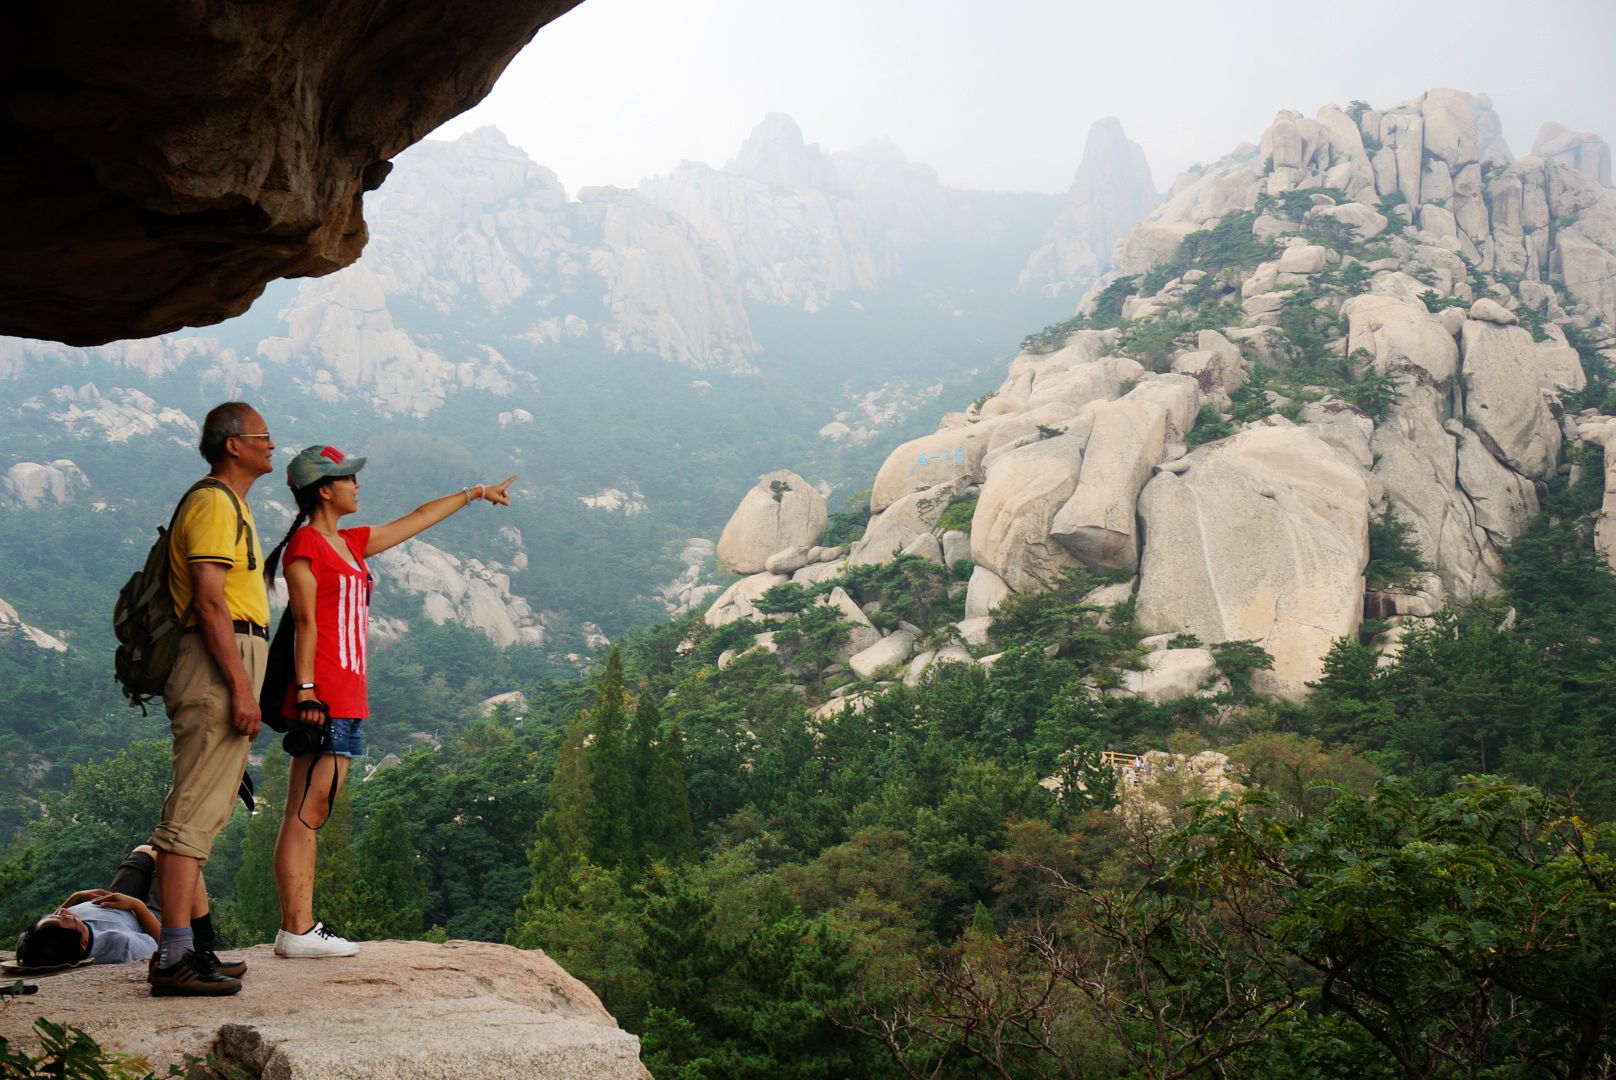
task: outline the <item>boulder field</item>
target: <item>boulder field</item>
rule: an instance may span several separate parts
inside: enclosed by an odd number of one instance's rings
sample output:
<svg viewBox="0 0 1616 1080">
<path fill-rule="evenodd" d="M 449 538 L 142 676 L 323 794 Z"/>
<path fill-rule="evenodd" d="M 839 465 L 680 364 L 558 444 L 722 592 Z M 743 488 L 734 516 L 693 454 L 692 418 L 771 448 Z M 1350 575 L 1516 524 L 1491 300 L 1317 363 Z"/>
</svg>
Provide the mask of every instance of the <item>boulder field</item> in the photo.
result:
<svg viewBox="0 0 1616 1080">
<path fill-rule="evenodd" d="M 1212 683 L 1196 652 L 1166 645 L 1178 633 L 1206 643 L 1255 640 L 1274 658 L 1256 686 L 1295 701 L 1306 694 L 1334 640 L 1356 637 L 1366 616 L 1400 622 L 1496 591 L 1503 551 L 1537 514 L 1545 484 L 1568 471 L 1567 448 L 1586 444 L 1602 452 L 1607 494 L 1598 543 L 1616 557 L 1616 420 L 1566 403 L 1590 378 L 1584 364 L 1616 316 L 1616 205 L 1608 184 L 1608 149 L 1597 138 L 1547 126 L 1533 157 L 1513 159 L 1486 97 L 1439 89 L 1385 110 L 1324 106 L 1313 119 L 1282 111 L 1258 143 L 1178 178 L 1158 208 L 1116 245 L 1114 268 L 1093 285 L 1071 327 L 1030 338 L 997 391 L 892 450 L 875 476 L 865 534 L 844 549 L 823 549 L 806 515 L 785 536 L 784 507 L 767 499 L 772 473 L 747 495 L 725 532 L 739 579 L 707 613 L 713 626 L 757 614 L 749 602 L 788 579 L 810 587 L 903 552 L 955 567 L 947 544 L 970 559 L 964 621 L 953 630 L 955 659 L 983 652 L 985 621 L 1006 596 L 1046 588 L 1069 567 L 1133 576 L 1108 603 L 1133 596 L 1136 623 L 1162 653 L 1119 690 L 1159 700 Z M 897 628 L 847 658 L 861 679 L 935 662 L 942 651 Z M 1428 570 L 1412 581 L 1368 583 L 1373 523 L 1397 524 Z M 975 499 L 967 538 L 939 524 L 947 507 Z M 1141 328 L 1165 326 L 1166 350 L 1141 347 Z M 1224 239 L 1232 214 L 1250 240 Z M 1308 375 L 1333 364 L 1345 383 Z"/>
</svg>

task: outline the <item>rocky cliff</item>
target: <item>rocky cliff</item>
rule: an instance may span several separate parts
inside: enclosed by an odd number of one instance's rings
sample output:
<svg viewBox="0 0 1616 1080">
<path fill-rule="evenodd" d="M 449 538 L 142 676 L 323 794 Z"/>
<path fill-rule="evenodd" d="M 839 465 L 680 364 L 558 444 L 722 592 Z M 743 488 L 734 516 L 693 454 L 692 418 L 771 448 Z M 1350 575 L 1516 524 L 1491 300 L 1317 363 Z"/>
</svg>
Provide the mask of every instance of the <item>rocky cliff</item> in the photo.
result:
<svg viewBox="0 0 1616 1080">
<path fill-rule="evenodd" d="M 1599 142 L 1546 129 L 1546 157 L 1511 158 L 1486 97 L 1436 89 L 1390 109 L 1324 107 L 1312 118 L 1282 111 L 1258 143 L 1178 178 L 1163 203 L 1122 242 L 1118 268 L 1095 283 L 1074 320 L 1030 338 L 997 392 L 941 420 L 936 432 L 896 447 L 874 479 L 870 519 L 861 541 L 827 553 L 803 527 L 777 552 L 733 563 L 753 575 L 736 582 L 707 613 L 712 624 L 753 616 L 761 593 L 788 578 L 810 586 L 851 567 L 903 553 L 972 568 L 959 645 L 980 643 L 983 618 L 1005 595 L 1048 587 L 1068 567 L 1131 578 L 1114 600 L 1132 595 L 1136 621 L 1160 650 L 1178 633 L 1209 643 L 1255 640 L 1274 657 L 1259 685 L 1292 699 L 1305 693 L 1333 640 L 1359 634 L 1367 612 L 1392 648 L 1401 624 L 1495 589 L 1503 550 L 1533 519 L 1546 483 L 1568 470 L 1567 449 L 1582 440 L 1616 463 L 1616 422 L 1598 414 L 1609 384 L 1609 328 L 1616 325 L 1616 207 L 1601 184 Z M 767 540 L 755 488 L 729 527 Z M 881 665 L 910 661 L 914 635 L 895 629 L 882 642 Z M 968 536 L 941 528 L 944 509 L 974 505 Z M 1388 536 L 1399 538 L 1402 573 L 1382 573 Z"/>
<path fill-rule="evenodd" d="M 1142 148 L 1126 138 L 1119 120 L 1108 118 L 1095 123 L 1087 136 L 1083 157 L 1059 216 L 1021 273 L 1020 287 L 1039 289 L 1052 296 L 1073 290 L 1080 293 L 1110 266 L 1113 248 L 1160 200 Z"/>
</svg>

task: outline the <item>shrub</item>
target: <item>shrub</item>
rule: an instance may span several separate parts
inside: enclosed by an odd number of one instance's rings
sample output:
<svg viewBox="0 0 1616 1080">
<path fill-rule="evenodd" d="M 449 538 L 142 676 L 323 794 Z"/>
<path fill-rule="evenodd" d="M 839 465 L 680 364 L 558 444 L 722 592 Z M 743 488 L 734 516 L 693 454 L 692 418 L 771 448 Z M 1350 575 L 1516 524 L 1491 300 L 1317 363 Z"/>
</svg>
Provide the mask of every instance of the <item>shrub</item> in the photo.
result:
<svg viewBox="0 0 1616 1080">
<path fill-rule="evenodd" d="M 1253 679 L 1256 672 L 1273 668 L 1273 657 L 1255 639 L 1215 643 L 1209 646 L 1219 669 L 1228 680 L 1236 696 L 1243 699 L 1251 696 Z"/>
<path fill-rule="evenodd" d="M 1369 522 L 1369 540 L 1370 556 L 1364 572 L 1368 586 L 1377 589 L 1409 584 L 1420 574 L 1428 572 L 1430 567 L 1413 537 L 1411 526 L 1397 515 L 1395 508 L 1388 505 L 1384 515 Z"/>
<path fill-rule="evenodd" d="M 946 532 L 951 531 L 969 532 L 977 503 L 977 496 L 972 495 L 955 501 L 948 506 L 938 520 L 937 525 L 938 530 Z"/>
<path fill-rule="evenodd" d="M 1202 407 L 1191 430 L 1185 437 L 1186 446 L 1194 448 L 1216 440 L 1232 436 L 1235 432 L 1233 425 L 1221 415 L 1215 406 L 1208 404 Z"/>
<path fill-rule="evenodd" d="M 1391 371 L 1371 371 L 1360 380 L 1345 389 L 1345 398 L 1377 423 L 1384 421 L 1391 410 L 1404 396 L 1397 374 Z"/>
<path fill-rule="evenodd" d="M 1468 301 L 1458 297 L 1442 298 L 1432 289 L 1428 289 L 1420 294 L 1419 298 L 1430 313 L 1436 313 L 1447 308 L 1468 307 Z M 1425 277 L 1420 278 L 1423 281 L 1430 276 L 1429 271 L 1424 271 Z M 1421 272 L 1416 270 L 1416 274 Z"/>
<path fill-rule="evenodd" d="M 826 527 L 820 539 L 820 545 L 827 547 L 843 546 L 857 541 L 863 536 L 870 514 L 870 491 L 866 490 L 850 497 L 844 502 L 841 510 L 829 514 Z"/>
</svg>

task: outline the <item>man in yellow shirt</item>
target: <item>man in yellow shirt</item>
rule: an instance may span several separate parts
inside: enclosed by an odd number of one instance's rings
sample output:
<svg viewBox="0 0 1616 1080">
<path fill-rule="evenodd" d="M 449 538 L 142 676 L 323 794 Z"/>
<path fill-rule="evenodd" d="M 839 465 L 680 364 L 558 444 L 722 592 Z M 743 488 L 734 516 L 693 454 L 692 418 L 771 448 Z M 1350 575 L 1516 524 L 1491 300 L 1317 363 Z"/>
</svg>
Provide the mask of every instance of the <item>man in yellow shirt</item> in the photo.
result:
<svg viewBox="0 0 1616 1080">
<path fill-rule="evenodd" d="M 173 781 L 152 841 L 156 848 L 162 917 L 159 949 L 151 961 L 148 978 L 153 994 L 227 994 L 239 991 L 241 980 L 215 971 L 206 952 L 195 949 L 190 917 L 200 877 L 215 838 L 228 822 L 252 741 L 261 724 L 258 700 L 268 653 L 269 601 L 261 570 L 262 552 L 246 496 L 257 478 L 271 472 L 274 444 L 262 415 L 246 403 L 228 402 L 210 410 L 203 423 L 199 449 L 217 483 L 191 493 L 180 508 L 170 542 L 170 586 L 179 616 L 190 615 L 163 697 L 173 736 Z"/>
</svg>

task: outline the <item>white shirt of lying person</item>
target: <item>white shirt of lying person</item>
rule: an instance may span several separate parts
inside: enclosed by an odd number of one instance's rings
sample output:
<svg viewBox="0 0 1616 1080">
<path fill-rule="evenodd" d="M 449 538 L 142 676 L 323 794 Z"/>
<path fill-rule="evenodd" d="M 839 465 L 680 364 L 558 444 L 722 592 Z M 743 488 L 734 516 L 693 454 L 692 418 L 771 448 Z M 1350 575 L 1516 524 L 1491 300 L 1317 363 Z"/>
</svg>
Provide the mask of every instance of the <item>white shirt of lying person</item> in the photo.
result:
<svg viewBox="0 0 1616 1080">
<path fill-rule="evenodd" d="M 93 902 L 88 901 L 68 908 L 68 912 L 83 921 L 93 931 L 89 957 L 99 964 L 120 964 L 145 960 L 158 949 L 158 943 L 141 929 L 138 919 L 133 912 L 112 908 L 96 906 Z"/>
</svg>

